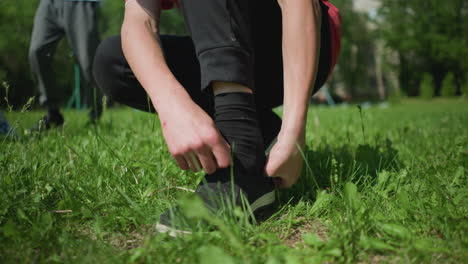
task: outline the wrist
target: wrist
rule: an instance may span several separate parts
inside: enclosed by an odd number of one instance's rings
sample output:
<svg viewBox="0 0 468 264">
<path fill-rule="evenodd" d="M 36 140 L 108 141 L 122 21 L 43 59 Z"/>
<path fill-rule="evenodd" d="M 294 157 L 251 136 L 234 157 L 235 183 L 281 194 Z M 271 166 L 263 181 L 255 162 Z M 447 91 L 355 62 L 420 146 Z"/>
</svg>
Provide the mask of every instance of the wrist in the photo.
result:
<svg viewBox="0 0 468 264">
<path fill-rule="evenodd" d="M 168 111 L 173 112 L 175 105 L 186 105 L 192 102 L 191 98 L 181 85 L 177 82 L 161 82 L 153 89 L 151 89 L 152 93 L 149 93 L 149 96 L 154 107 L 159 115 L 163 115 Z M 164 90 L 160 88 L 165 87 Z"/>
<path fill-rule="evenodd" d="M 294 140 L 298 141 L 299 140 L 304 141 L 306 125 L 307 113 L 305 112 L 297 112 L 293 114 L 289 113 L 284 113 L 283 117 L 283 121 L 280 133 L 280 137 L 281 136 L 290 140 Z"/>
<path fill-rule="evenodd" d="M 282 127 L 278 136 L 278 141 L 287 144 L 299 144 L 301 147 L 305 145 L 305 127 L 300 128 L 298 127 L 294 127 L 282 126 Z"/>
</svg>

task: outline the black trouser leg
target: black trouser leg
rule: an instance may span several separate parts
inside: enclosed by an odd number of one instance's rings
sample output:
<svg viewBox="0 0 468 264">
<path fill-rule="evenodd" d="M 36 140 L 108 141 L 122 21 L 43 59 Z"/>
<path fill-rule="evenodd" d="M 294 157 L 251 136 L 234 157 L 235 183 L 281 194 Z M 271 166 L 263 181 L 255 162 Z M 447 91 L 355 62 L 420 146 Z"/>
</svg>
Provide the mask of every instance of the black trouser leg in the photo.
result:
<svg viewBox="0 0 468 264">
<path fill-rule="evenodd" d="M 138 81 L 127 61 L 123 53 L 120 36 L 115 36 L 105 40 L 99 45 L 94 62 L 94 75 L 97 83 L 104 93 L 113 100 L 131 107 L 150 112 L 154 112 L 154 109 L 148 96 L 144 89 Z M 172 73 L 189 94 L 194 102 L 211 115 L 213 111 L 212 97 L 202 93 L 200 87 L 200 69 L 191 39 L 187 37 L 161 35 L 160 38 L 166 61 Z"/>
<path fill-rule="evenodd" d="M 196 54 L 199 60 L 201 69 L 201 88 L 206 90 L 213 81 L 230 82 L 241 84 L 254 90 L 254 58 L 250 19 L 251 15 L 250 1 L 246 0 L 185 0 L 181 2 L 184 17 L 194 43 Z"/>
</svg>

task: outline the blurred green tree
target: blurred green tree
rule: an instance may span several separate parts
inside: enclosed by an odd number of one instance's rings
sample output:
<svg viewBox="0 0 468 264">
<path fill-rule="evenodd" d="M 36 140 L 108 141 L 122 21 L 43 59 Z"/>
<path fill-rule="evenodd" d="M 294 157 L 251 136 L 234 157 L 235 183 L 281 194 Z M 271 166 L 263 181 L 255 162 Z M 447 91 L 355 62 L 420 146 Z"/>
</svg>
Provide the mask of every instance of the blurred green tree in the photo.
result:
<svg viewBox="0 0 468 264">
<path fill-rule="evenodd" d="M 382 5 L 379 12 L 381 35 L 388 46 L 398 52 L 399 58 L 399 77 L 402 88 L 410 95 L 418 95 L 417 87 L 421 76 L 421 72 L 428 72 L 433 76 L 437 94 L 439 94 L 442 81 L 448 72 L 453 72 L 456 84 L 461 85 L 468 69 L 468 48 L 468 20 L 468 0 L 454 0 L 442 2 L 435 0 L 381 0 Z"/>
<path fill-rule="evenodd" d="M 465 76 L 465 80 L 462 86 L 461 91 L 462 95 L 466 98 L 468 98 L 468 71 Z"/>
<path fill-rule="evenodd" d="M 0 2 L 0 31 L 2 36 L 0 39 L 0 83 L 6 81 L 10 84 L 9 95 L 9 103 L 16 105 L 20 102 L 25 102 L 27 98 L 34 95 L 34 87 L 28 61 L 28 50 L 34 15 L 38 0 L 4 0 Z M 6 102 L 4 99 L 6 91 L 5 87 L 0 87 L 0 106 L 4 106 Z"/>
<path fill-rule="evenodd" d="M 466 98 L 468 98 L 468 81 L 464 83 L 462 87 L 462 95 Z"/>
<path fill-rule="evenodd" d="M 434 94 L 434 90 L 435 90 L 433 81 L 433 77 L 428 73 L 424 73 L 422 79 L 422 80 L 419 86 L 419 93 L 421 98 L 425 99 L 429 99 L 433 98 Z"/>
<path fill-rule="evenodd" d="M 440 94 L 443 97 L 452 97 L 456 95 L 456 87 L 454 81 L 454 74 L 451 72 L 449 72 L 445 77 L 442 83 Z"/>
</svg>

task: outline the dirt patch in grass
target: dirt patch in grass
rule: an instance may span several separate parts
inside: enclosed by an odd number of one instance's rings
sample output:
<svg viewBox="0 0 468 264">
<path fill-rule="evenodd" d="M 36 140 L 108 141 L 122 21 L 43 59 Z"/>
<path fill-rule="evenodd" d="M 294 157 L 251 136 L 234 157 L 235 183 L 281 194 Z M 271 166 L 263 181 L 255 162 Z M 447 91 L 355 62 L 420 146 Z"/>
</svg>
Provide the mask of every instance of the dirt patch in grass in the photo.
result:
<svg viewBox="0 0 468 264">
<path fill-rule="evenodd" d="M 128 233 L 114 232 L 105 233 L 101 236 L 103 241 L 107 244 L 117 249 L 122 250 L 129 250 L 138 247 L 142 245 L 146 235 L 150 233 L 151 231 L 150 227 L 143 226 L 137 230 L 129 231 Z M 93 240 L 99 240 L 98 236 L 94 233 L 92 229 L 88 228 L 84 228 L 80 230 L 79 229 L 79 233 Z"/>
<path fill-rule="evenodd" d="M 114 234 L 108 239 L 108 243 L 114 247 L 120 249 L 125 250 L 129 250 L 135 248 L 136 248 L 142 245 L 145 238 L 144 234 L 148 234 L 148 230 L 144 229 L 136 231 L 135 231 L 125 234 L 118 233 Z"/>
<path fill-rule="evenodd" d="M 301 244 L 303 240 L 302 235 L 309 233 L 315 234 L 323 240 L 321 241 L 328 242 L 328 228 L 324 224 L 317 220 L 309 220 L 304 218 L 302 219 L 298 219 L 300 224 L 297 225 L 289 230 L 291 232 L 286 232 L 283 230 L 276 230 L 284 232 L 278 232 L 280 233 L 280 239 L 287 245 L 291 247 L 296 248 Z"/>
<path fill-rule="evenodd" d="M 370 255 L 364 261 L 360 261 L 357 263 L 361 264 L 372 263 L 370 264 L 385 263 L 394 264 L 403 262 L 401 261 L 403 260 L 399 257 L 392 256 L 378 255 Z"/>
</svg>

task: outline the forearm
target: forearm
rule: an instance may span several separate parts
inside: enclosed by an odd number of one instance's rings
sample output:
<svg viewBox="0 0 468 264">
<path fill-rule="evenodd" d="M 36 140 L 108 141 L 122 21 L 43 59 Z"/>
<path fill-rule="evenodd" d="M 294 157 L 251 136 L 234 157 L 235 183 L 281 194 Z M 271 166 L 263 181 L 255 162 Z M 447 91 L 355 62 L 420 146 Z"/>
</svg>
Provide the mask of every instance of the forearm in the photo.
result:
<svg viewBox="0 0 468 264">
<path fill-rule="evenodd" d="M 134 73 L 141 84 L 148 94 L 155 108 L 160 114 L 169 108 L 167 98 L 174 98 L 177 96 L 183 98 L 189 98 L 189 96 L 175 78 L 166 64 L 163 52 L 161 48 L 158 32 L 159 15 L 160 11 L 159 5 L 159 1 L 153 1 L 146 6 L 142 4 L 147 1 L 140 1 L 133 2 L 127 5 L 125 13 L 125 18 L 121 30 L 123 51 L 128 62 Z"/>
<path fill-rule="evenodd" d="M 282 12 L 283 20 L 283 53 L 284 75 L 284 95 L 283 124 L 280 135 L 281 136 L 295 137 L 298 142 L 303 144 L 304 139 L 308 104 L 311 94 L 317 73 L 320 47 L 320 34 L 321 10 L 319 2 L 315 0 L 279 0 Z"/>
</svg>

